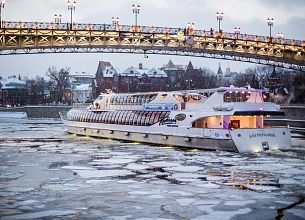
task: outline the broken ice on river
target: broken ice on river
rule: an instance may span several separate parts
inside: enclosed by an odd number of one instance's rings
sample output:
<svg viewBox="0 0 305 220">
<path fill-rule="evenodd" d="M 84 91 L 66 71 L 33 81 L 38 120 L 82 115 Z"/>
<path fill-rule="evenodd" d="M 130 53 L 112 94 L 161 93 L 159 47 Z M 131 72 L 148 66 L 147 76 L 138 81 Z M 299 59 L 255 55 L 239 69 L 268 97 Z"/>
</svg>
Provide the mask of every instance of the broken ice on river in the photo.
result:
<svg viewBox="0 0 305 220">
<path fill-rule="evenodd" d="M 304 140 L 300 139 L 294 141 L 301 143 L 286 151 L 265 152 L 249 154 L 244 154 L 216 151 L 185 150 L 160 146 L 153 146 L 137 143 L 129 143 L 105 139 L 97 139 L 66 134 L 60 120 L 54 120 L 14 119 L 7 121 L 0 119 L 0 219 L 31 219 L 52 218 L 81 219 L 85 218 L 94 219 L 231 219 L 274 219 L 278 214 L 278 210 L 297 202 L 305 196 L 305 153 Z M 284 219 L 305 219 L 305 203 L 301 203 L 291 208 L 283 211 Z"/>
</svg>

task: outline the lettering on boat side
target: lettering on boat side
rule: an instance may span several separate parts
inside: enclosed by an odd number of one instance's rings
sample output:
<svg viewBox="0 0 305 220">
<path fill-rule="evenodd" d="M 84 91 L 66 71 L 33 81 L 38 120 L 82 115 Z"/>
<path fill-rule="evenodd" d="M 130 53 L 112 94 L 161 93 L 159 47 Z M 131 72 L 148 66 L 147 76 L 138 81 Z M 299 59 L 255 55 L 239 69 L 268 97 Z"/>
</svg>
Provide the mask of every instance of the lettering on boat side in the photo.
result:
<svg viewBox="0 0 305 220">
<path fill-rule="evenodd" d="M 159 124 L 162 125 L 176 125 L 177 123 L 176 119 L 168 118 L 163 119 L 162 122 L 161 120 Z"/>
<path fill-rule="evenodd" d="M 252 138 L 267 137 L 276 137 L 275 133 L 257 133 L 255 134 L 250 134 L 249 137 Z"/>
</svg>

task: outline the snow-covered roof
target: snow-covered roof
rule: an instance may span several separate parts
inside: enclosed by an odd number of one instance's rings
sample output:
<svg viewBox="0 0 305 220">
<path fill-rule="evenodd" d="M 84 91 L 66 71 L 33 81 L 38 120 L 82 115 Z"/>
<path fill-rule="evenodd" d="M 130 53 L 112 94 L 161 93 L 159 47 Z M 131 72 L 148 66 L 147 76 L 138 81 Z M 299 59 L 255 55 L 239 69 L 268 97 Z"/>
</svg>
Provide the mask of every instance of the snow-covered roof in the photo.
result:
<svg viewBox="0 0 305 220">
<path fill-rule="evenodd" d="M 148 69 L 140 69 L 132 67 L 130 67 L 128 68 L 119 74 L 122 76 L 133 76 L 140 77 L 144 74 L 148 72 Z"/>
<path fill-rule="evenodd" d="M 4 79 L 0 81 L 2 86 L 2 89 L 11 89 L 22 88 L 26 88 L 26 82 L 20 80 L 15 76 L 11 76 L 6 79 Z"/>
<path fill-rule="evenodd" d="M 147 73 L 147 75 L 150 77 L 167 77 L 167 75 L 163 70 L 155 69 L 157 68 L 154 68 L 150 69 Z"/>
<path fill-rule="evenodd" d="M 116 73 L 117 75 L 117 71 L 112 67 L 114 66 L 106 66 L 104 70 L 103 71 L 103 77 L 113 77 Z"/>
<path fill-rule="evenodd" d="M 79 91 L 92 90 L 91 84 L 80 84 L 82 85 L 78 85 L 74 87 L 75 92 L 76 90 Z"/>
<path fill-rule="evenodd" d="M 74 73 L 70 73 L 70 76 L 73 77 L 88 77 L 92 78 L 94 76 L 92 74 L 85 72 L 76 72 Z"/>
</svg>

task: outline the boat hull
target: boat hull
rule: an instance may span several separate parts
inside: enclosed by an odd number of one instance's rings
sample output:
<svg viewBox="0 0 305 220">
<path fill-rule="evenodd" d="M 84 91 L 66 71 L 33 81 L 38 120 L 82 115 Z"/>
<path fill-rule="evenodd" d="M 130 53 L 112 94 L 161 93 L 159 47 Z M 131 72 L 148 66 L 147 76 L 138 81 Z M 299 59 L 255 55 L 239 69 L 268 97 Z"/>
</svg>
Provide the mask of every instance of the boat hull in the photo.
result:
<svg viewBox="0 0 305 220">
<path fill-rule="evenodd" d="M 238 152 L 233 141 L 230 139 L 217 139 L 209 137 L 201 137 L 195 136 L 191 137 L 186 135 L 176 135 L 171 133 L 161 132 L 149 132 L 145 126 L 141 128 L 142 131 L 136 130 L 138 131 L 127 130 L 122 129 L 104 128 L 100 123 L 100 126 L 96 125 L 97 126 L 92 125 L 88 126 L 88 123 L 80 122 L 74 122 L 64 121 L 68 133 L 87 136 L 95 137 L 128 141 L 146 143 L 168 146 L 175 146 L 189 148 L 195 148 L 207 150 L 221 150 L 225 151 Z"/>
<path fill-rule="evenodd" d="M 289 149 L 291 146 L 291 134 L 289 128 L 281 127 L 268 128 L 248 129 L 235 129 L 230 131 L 230 135 L 235 145 L 239 152 L 243 153 L 244 152 L 257 152 L 267 150 L 272 150 Z"/>
<path fill-rule="evenodd" d="M 137 126 L 122 126 L 118 125 L 110 126 L 105 124 L 97 123 L 77 122 L 64 120 L 64 124 L 66 125 L 68 133 L 87 136 L 112 139 L 146 143 L 161 145 L 179 146 L 189 148 L 195 148 L 209 150 L 220 150 L 244 153 L 251 152 L 256 152 L 268 150 L 272 150 L 287 149 L 291 147 L 291 136 L 289 128 L 277 128 L 255 129 L 239 129 L 229 130 L 230 138 L 222 138 L 220 137 L 216 138 L 215 135 L 205 136 L 205 129 L 202 129 L 202 136 L 196 135 L 186 135 L 186 132 L 170 132 L 168 131 L 174 128 L 163 129 L 162 133 L 160 128 L 152 128 Z"/>
</svg>

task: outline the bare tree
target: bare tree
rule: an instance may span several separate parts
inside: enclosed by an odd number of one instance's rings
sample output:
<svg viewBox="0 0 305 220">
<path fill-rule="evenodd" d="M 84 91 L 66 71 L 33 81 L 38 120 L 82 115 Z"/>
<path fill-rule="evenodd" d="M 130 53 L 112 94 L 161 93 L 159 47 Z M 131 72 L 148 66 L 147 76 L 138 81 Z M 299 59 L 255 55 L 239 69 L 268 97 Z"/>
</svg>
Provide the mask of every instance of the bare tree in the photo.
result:
<svg viewBox="0 0 305 220">
<path fill-rule="evenodd" d="M 62 103 L 64 99 L 64 92 L 68 86 L 69 80 L 69 68 L 63 68 L 58 71 L 56 67 L 53 66 L 49 68 L 47 72 L 47 76 L 54 82 L 55 91 L 57 92 L 57 101 Z"/>
<path fill-rule="evenodd" d="M 210 70 L 206 68 L 201 68 L 202 73 L 203 77 L 203 83 L 202 87 L 205 89 L 216 88 L 217 86 L 218 80 L 217 75 Z"/>
</svg>

